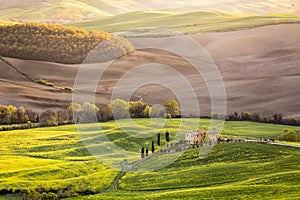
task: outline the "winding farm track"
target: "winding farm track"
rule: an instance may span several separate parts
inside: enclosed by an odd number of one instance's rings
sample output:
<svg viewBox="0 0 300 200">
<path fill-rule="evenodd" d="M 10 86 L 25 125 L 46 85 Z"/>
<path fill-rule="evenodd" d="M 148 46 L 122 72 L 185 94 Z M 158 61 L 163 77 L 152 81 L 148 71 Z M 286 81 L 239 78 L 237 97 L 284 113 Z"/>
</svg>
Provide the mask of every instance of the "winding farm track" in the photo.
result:
<svg viewBox="0 0 300 200">
<path fill-rule="evenodd" d="M 122 178 L 125 174 L 126 175 L 127 172 L 123 171 L 121 171 L 118 175 L 117 177 L 116 175 L 116 177 L 111 185 L 108 189 L 108 191 L 111 190 L 117 190 L 119 186 L 119 182 Z"/>
</svg>

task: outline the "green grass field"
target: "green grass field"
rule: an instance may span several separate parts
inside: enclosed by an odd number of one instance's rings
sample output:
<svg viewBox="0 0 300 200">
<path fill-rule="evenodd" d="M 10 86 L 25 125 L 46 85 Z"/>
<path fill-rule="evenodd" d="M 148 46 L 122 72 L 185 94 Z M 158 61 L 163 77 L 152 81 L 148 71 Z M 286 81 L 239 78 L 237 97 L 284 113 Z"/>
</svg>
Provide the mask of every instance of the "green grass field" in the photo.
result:
<svg viewBox="0 0 300 200">
<path fill-rule="evenodd" d="M 39 186 L 55 189 L 66 187 L 71 184 L 80 192 L 88 189 L 103 193 L 97 195 L 81 197 L 77 199 L 140 199 L 149 198 L 153 199 L 180 198 L 195 198 L 200 196 L 204 198 L 218 198 L 222 197 L 235 198 L 292 198 L 300 196 L 300 170 L 299 161 L 300 151 L 296 148 L 263 144 L 239 143 L 219 144 L 205 157 L 199 158 L 199 149 L 192 149 L 185 152 L 183 156 L 169 166 L 154 172 L 127 173 L 119 182 L 119 189 L 106 191 L 110 186 L 119 172 L 100 163 L 86 150 L 81 141 L 74 125 L 65 126 L 0 132 L 0 189 L 10 189 L 35 188 Z M 279 135 L 286 129 L 293 129 L 300 132 L 300 127 L 292 127 L 288 126 L 247 122 L 225 122 L 224 134 L 254 138 L 268 137 L 273 138 Z M 111 141 L 129 151 L 138 152 L 142 146 L 149 146 L 152 139 L 156 139 L 155 135 L 147 139 L 137 138 L 126 134 L 123 130 L 119 128 L 116 122 L 101 123 L 102 131 Z M 138 124 L 137 128 L 129 127 L 128 120 L 121 120 L 117 122 L 132 133 L 144 130 L 143 134 L 153 134 L 159 132 L 163 133 L 168 129 L 172 139 L 180 124 L 180 119 L 173 119 L 167 120 L 164 128 L 160 130 L 156 124 L 149 126 L 149 119 L 134 119 L 135 123 Z M 93 125 L 81 125 L 87 130 L 80 136 L 85 140 L 89 139 L 94 140 L 100 133 L 93 130 Z M 197 123 L 197 119 L 184 119 L 182 130 L 191 131 L 188 124 Z M 207 128 L 210 120 L 201 119 L 200 128 Z M 162 138 L 162 145 L 166 144 Z"/>
<path fill-rule="evenodd" d="M 124 35 L 132 36 L 149 35 L 169 34 L 167 30 L 164 31 L 160 30 L 158 31 L 154 28 L 170 29 L 168 30 L 184 33 L 196 33 L 237 30 L 244 28 L 249 28 L 267 25 L 286 23 L 300 23 L 300 16 L 292 15 L 282 15 L 276 14 L 262 15 L 238 14 L 213 11 L 206 11 L 185 13 L 150 11 L 137 11 L 139 12 L 134 12 L 106 18 L 102 19 L 78 23 L 68 24 L 71 26 L 81 27 L 87 30 L 101 30 L 109 32 L 123 32 Z"/>
<path fill-rule="evenodd" d="M 179 198 L 188 199 L 205 199 L 209 198 L 220 199 L 280 199 L 282 198 L 291 199 L 299 197 L 300 168 L 298 164 L 299 160 L 299 150 L 284 147 L 272 146 L 266 146 L 263 144 L 234 144 L 218 144 L 213 151 L 207 156 L 201 159 L 197 157 L 199 150 L 197 149 L 187 151 L 183 157 L 168 167 L 159 171 L 144 173 L 128 173 L 120 180 L 120 190 L 85 197 L 84 199 L 169 199 Z"/>
</svg>

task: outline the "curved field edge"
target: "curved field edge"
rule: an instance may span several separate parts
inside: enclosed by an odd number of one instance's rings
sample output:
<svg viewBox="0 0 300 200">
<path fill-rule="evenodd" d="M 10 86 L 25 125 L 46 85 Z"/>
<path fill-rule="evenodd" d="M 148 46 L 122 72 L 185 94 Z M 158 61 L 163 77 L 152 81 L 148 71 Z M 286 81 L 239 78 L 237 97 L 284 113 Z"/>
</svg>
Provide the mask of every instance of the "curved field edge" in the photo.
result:
<svg viewBox="0 0 300 200">
<path fill-rule="evenodd" d="M 263 186 L 259 187 L 255 186 L 244 186 L 234 187 L 230 186 L 226 187 L 220 186 L 222 187 L 196 188 L 173 190 L 156 191 L 146 192 L 138 192 L 119 191 L 109 192 L 97 195 L 84 196 L 80 196 L 76 198 L 68 198 L 71 199 L 91 199 L 95 200 L 106 199 L 200 199 L 198 198 L 205 199 L 268 199 L 272 198 L 277 199 L 294 199 L 299 197 L 299 186 L 282 186 L 273 185 L 269 186 Z"/>
<path fill-rule="evenodd" d="M 250 199 L 291 199 L 299 197 L 300 167 L 298 167 L 300 151 L 292 148 L 260 144 L 234 143 L 230 144 L 221 144 L 216 146 L 212 152 L 202 159 L 197 157 L 199 153 L 199 149 L 193 149 L 186 152 L 185 155 L 168 167 L 159 171 L 139 173 L 127 173 L 121 180 L 119 190 L 106 192 L 101 194 L 75 198 L 76 199 L 175 199 L 196 199 L 200 197 L 203 199 L 216 199 Z"/>
<path fill-rule="evenodd" d="M 224 32 L 270 25 L 292 23 L 300 23 L 300 16 L 296 15 L 282 14 L 270 14 L 266 15 L 248 14 L 241 14 L 213 11 L 205 11 L 184 13 L 152 11 L 139 11 L 110 17 L 102 19 L 70 24 L 68 26 L 80 27 L 89 31 L 92 30 L 101 30 L 109 32 L 116 32 L 130 37 L 150 35 L 167 35 L 178 32 L 188 34 L 211 32 Z"/>
<path fill-rule="evenodd" d="M 296 176 L 300 173 L 300 166 L 298 166 L 300 151 L 292 148 L 261 144 L 252 143 L 233 143 L 229 144 L 224 144 L 216 145 L 212 151 L 204 157 L 199 158 L 199 152 L 201 152 L 201 148 L 188 151 L 180 158 L 169 166 L 158 171 L 145 173 L 127 173 L 120 182 L 120 188 L 124 190 L 130 190 L 135 191 L 140 190 L 145 191 L 149 190 L 176 189 L 182 188 L 205 187 L 228 185 L 240 186 L 251 185 L 268 185 L 275 184 L 294 185 L 300 182 L 300 176 Z"/>
<path fill-rule="evenodd" d="M 119 172 L 107 167 L 95 160 L 85 148 L 81 141 L 74 125 L 56 127 L 0 132 L 0 188 L 5 189 L 35 188 L 41 185 L 46 188 L 55 189 L 66 187 L 71 184 L 79 191 L 92 190 L 99 192 L 106 190 L 112 183 Z M 294 171 L 295 175 L 299 174 L 299 165 L 294 163 L 299 161 L 299 150 L 287 147 L 258 144 L 225 144 L 217 145 L 212 153 L 203 159 L 198 159 L 199 149 L 190 150 L 176 162 L 170 166 L 158 172 L 139 174 L 139 179 L 133 174 L 128 174 L 120 180 L 119 185 L 122 190 L 141 190 L 139 194 L 146 190 L 170 190 L 183 190 L 183 184 L 190 188 L 220 186 L 228 184 L 232 187 L 242 187 L 237 183 L 241 182 L 252 187 L 269 178 L 272 183 L 277 180 L 285 186 L 281 179 L 286 177 L 291 185 L 297 185 L 300 181 L 288 173 Z M 171 134 L 171 139 L 180 124 L 180 119 L 170 119 L 166 121 L 165 127 L 161 130 L 154 123 L 153 127 L 148 127 L 150 119 L 135 119 L 134 122 L 138 124 L 139 130 L 129 126 L 129 120 L 121 120 L 117 123 L 113 121 L 99 124 L 106 135 L 114 142 L 130 151 L 139 152 L 142 145 L 151 145 L 151 140 L 156 138 L 145 139 L 135 138 L 123 132 L 118 126 L 119 123 L 133 131 L 145 130 L 145 134 L 159 132 L 164 133 L 167 129 Z M 228 135 L 233 135 L 257 138 L 263 137 L 272 138 L 278 136 L 286 129 L 292 129 L 299 131 L 300 127 L 296 127 L 248 122 L 225 122 L 224 132 Z M 99 133 L 91 129 L 91 125 L 85 125 L 87 138 L 95 139 Z M 205 167 L 206 177 L 211 173 L 217 173 L 223 180 L 216 177 L 208 178 L 203 182 L 197 177 L 202 174 Z M 198 119 L 186 119 L 188 123 L 183 123 L 185 130 L 189 131 L 189 124 L 198 122 Z M 206 128 L 210 121 L 202 118 L 200 124 L 200 128 Z M 234 177 L 224 174 L 219 173 L 227 169 L 229 173 L 233 173 Z M 157 174 L 162 174 L 162 179 L 156 180 L 152 179 Z M 269 169 L 270 173 L 264 173 Z M 241 176 L 236 172 L 242 172 Z M 162 145 L 166 144 L 162 140 Z M 127 191 L 123 193 L 132 193 Z"/>
</svg>

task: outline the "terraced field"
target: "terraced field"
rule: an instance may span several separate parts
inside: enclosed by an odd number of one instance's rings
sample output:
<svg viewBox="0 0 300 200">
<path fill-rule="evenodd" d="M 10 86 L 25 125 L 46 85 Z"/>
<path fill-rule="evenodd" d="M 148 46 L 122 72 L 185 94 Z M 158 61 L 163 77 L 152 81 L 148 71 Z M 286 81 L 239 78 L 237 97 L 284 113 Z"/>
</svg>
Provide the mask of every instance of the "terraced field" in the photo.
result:
<svg viewBox="0 0 300 200">
<path fill-rule="evenodd" d="M 100 163 L 86 150 L 81 141 L 74 125 L 67 126 L 0 132 L 0 189 L 11 189 L 34 188 L 41 186 L 51 189 L 57 189 L 66 187 L 71 184 L 79 194 L 85 191 L 107 192 L 92 196 L 78 197 L 80 199 L 98 199 L 151 198 L 164 198 L 196 197 L 200 195 L 206 198 L 232 197 L 237 198 L 256 198 L 279 197 L 291 198 L 299 196 L 300 183 L 299 150 L 295 148 L 262 144 L 234 143 L 216 145 L 212 152 L 205 157 L 199 158 L 199 149 L 192 149 L 185 152 L 183 156 L 169 166 L 160 170 L 152 172 L 128 173 L 118 182 L 119 190 L 107 190 L 110 186 L 119 172 Z M 295 127 L 247 122 L 226 122 L 224 129 L 224 134 L 255 138 L 268 137 L 275 137 L 281 134 L 284 129 L 293 129 L 300 132 L 300 127 Z M 147 139 L 137 138 L 126 134 L 119 126 L 128 127 L 128 120 L 122 120 L 117 122 L 109 122 L 100 124 L 103 131 L 111 141 L 129 151 L 139 152 L 141 146 L 150 146 L 152 140 L 156 140 L 156 135 Z M 171 119 L 166 121 L 165 127 L 161 130 L 154 125 L 149 127 L 149 119 L 136 119 L 139 128 L 132 128 L 130 132 L 145 130 L 145 134 L 152 134 L 158 132 L 164 133 L 167 129 L 171 134 L 171 140 L 181 124 L 179 119 Z M 84 139 L 93 138 L 102 133 L 95 133 L 91 127 L 99 125 L 82 125 L 87 130 L 79 136 Z M 200 124 L 200 128 L 207 128 L 209 120 L 203 119 Z M 197 123 L 196 119 L 184 119 L 191 123 Z M 190 131 L 186 122 L 183 129 Z M 162 146 L 166 144 L 162 138 Z"/>
</svg>

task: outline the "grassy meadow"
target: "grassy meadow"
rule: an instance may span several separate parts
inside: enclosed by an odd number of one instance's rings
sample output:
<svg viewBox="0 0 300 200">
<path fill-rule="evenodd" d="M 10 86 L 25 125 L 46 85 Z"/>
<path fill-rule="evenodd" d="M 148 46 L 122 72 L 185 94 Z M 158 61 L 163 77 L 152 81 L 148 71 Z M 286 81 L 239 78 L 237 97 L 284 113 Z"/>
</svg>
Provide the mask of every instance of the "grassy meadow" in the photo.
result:
<svg viewBox="0 0 300 200">
<path fill-rule="evenodd" d="M 120 187 L 116 190 L 107 190 L 111 185 L 119 172 L 100 163 L 89 153 L 83 145 L 82 140 L 94 140 L 100 134 L 104 134 L 117 145 L 122 147 L 126 150 L 139 153 L 141 146 L 151 147 L 151 140 L 156 141 L 156 132 L 164 133 L 167 129 L 171 135 L 171 139 L 175 137 L 174 133 L 179 129 L 181 119 L 171 119 L 167 120 L 164 127 L 160 130 L 158 124 L 152 123 L 149 128 L 149 119 L 133 119 L 138 127 L 130 128 L 128 120 L 112 121 L 100 124 L 102 130 L 98 133 L 91 127 L 100 125 L 80 125 L 86 131 L 78 135 L 75 125 L 0 132 L 0 190 L 9 189 L 36 188 L 40 186 L 54 190 L 72 185 L 80 193 L 87 190 L 102 192 L 97 195 L 77 197 L 88 199 L 140 199 L 149 198 L 153 199 L 182 198 L 195 198 L 200 196 L 204 198 L 218 198 L 222 197 L 235 198 L 266 198 L 270 197 L 279 198 L 293 198 L 299 196 L 300 170 L 299 161 L 300 151 L 296 148 L 255 143 L 232 143 L 216 145 L 212 151 L 206 156 L 199 159 L 199 149 L 191 149 L 184 153 L 178 160 L 167 167 L 153 172 L 126 173 L 118 183 Z M 248 122 L 226 122 L 224 128 L 224 135 L 242 136 L 252 138 L 274 138 L 281 134 L 286 129 L 293 129 L 300 132 L 300 127 L 294 127 L 279 125 Z M 188 126 L 199 123 L 197 119 L 184 119 L 182 130 L 191 131 Z M 124 130 L 134 133 L 144 130 L 143 134 L 152 136 L 149 138 L 139 138 L 126 134 Z M 199 128 L 208 128 L 209 120 L 201 118 Z M 162 134 L 161 146 L 165 145 L 164 134 Z"/>
<path fill-rule="evenodd" d="M 257 14 L 237 14 L 225 12 L 211 11 L 207 11 L 183 13 L 174 12 L 152 11 L 139 11 L 90 21 L 69 24 L 70 26 L 81 27 L 87 30 L 100 30 L 110 32 L 117 32 L 129 36 L 154 35 L 167 34 L 168 30 L 156 32 L 155 28 L 161 28 L 188 34 L 209 32 L 237 30 L 244 28 L 251 28 L 260 26 L 287 23 L 300 23 L 300 16 L 295 15 L 281 14 L 255 15 Z"/>
<path fill-rule="evenodd" d="M 299 160 L 299 151 L 292 148 L 273 146 L 268 146 L 261 144 L 232 143 L 217 145 L 209 155 L 204 158 L 198 158 L 199 149 L 194 149 L 188 150 L 181 158 L 168 167 L 158 171 L 143 173 L 128 173 L 120 180 L 120 189 L 116 191 L 110 191 L 105 193 L 83 197 L 77 199 L 175 199 L 173 198 L 182 199 L 207 199 L 211 198 L 218 199 L 279 199 L 292 199 L 299 196 L 300 168 L 298 164 Z"/>
</svg>

